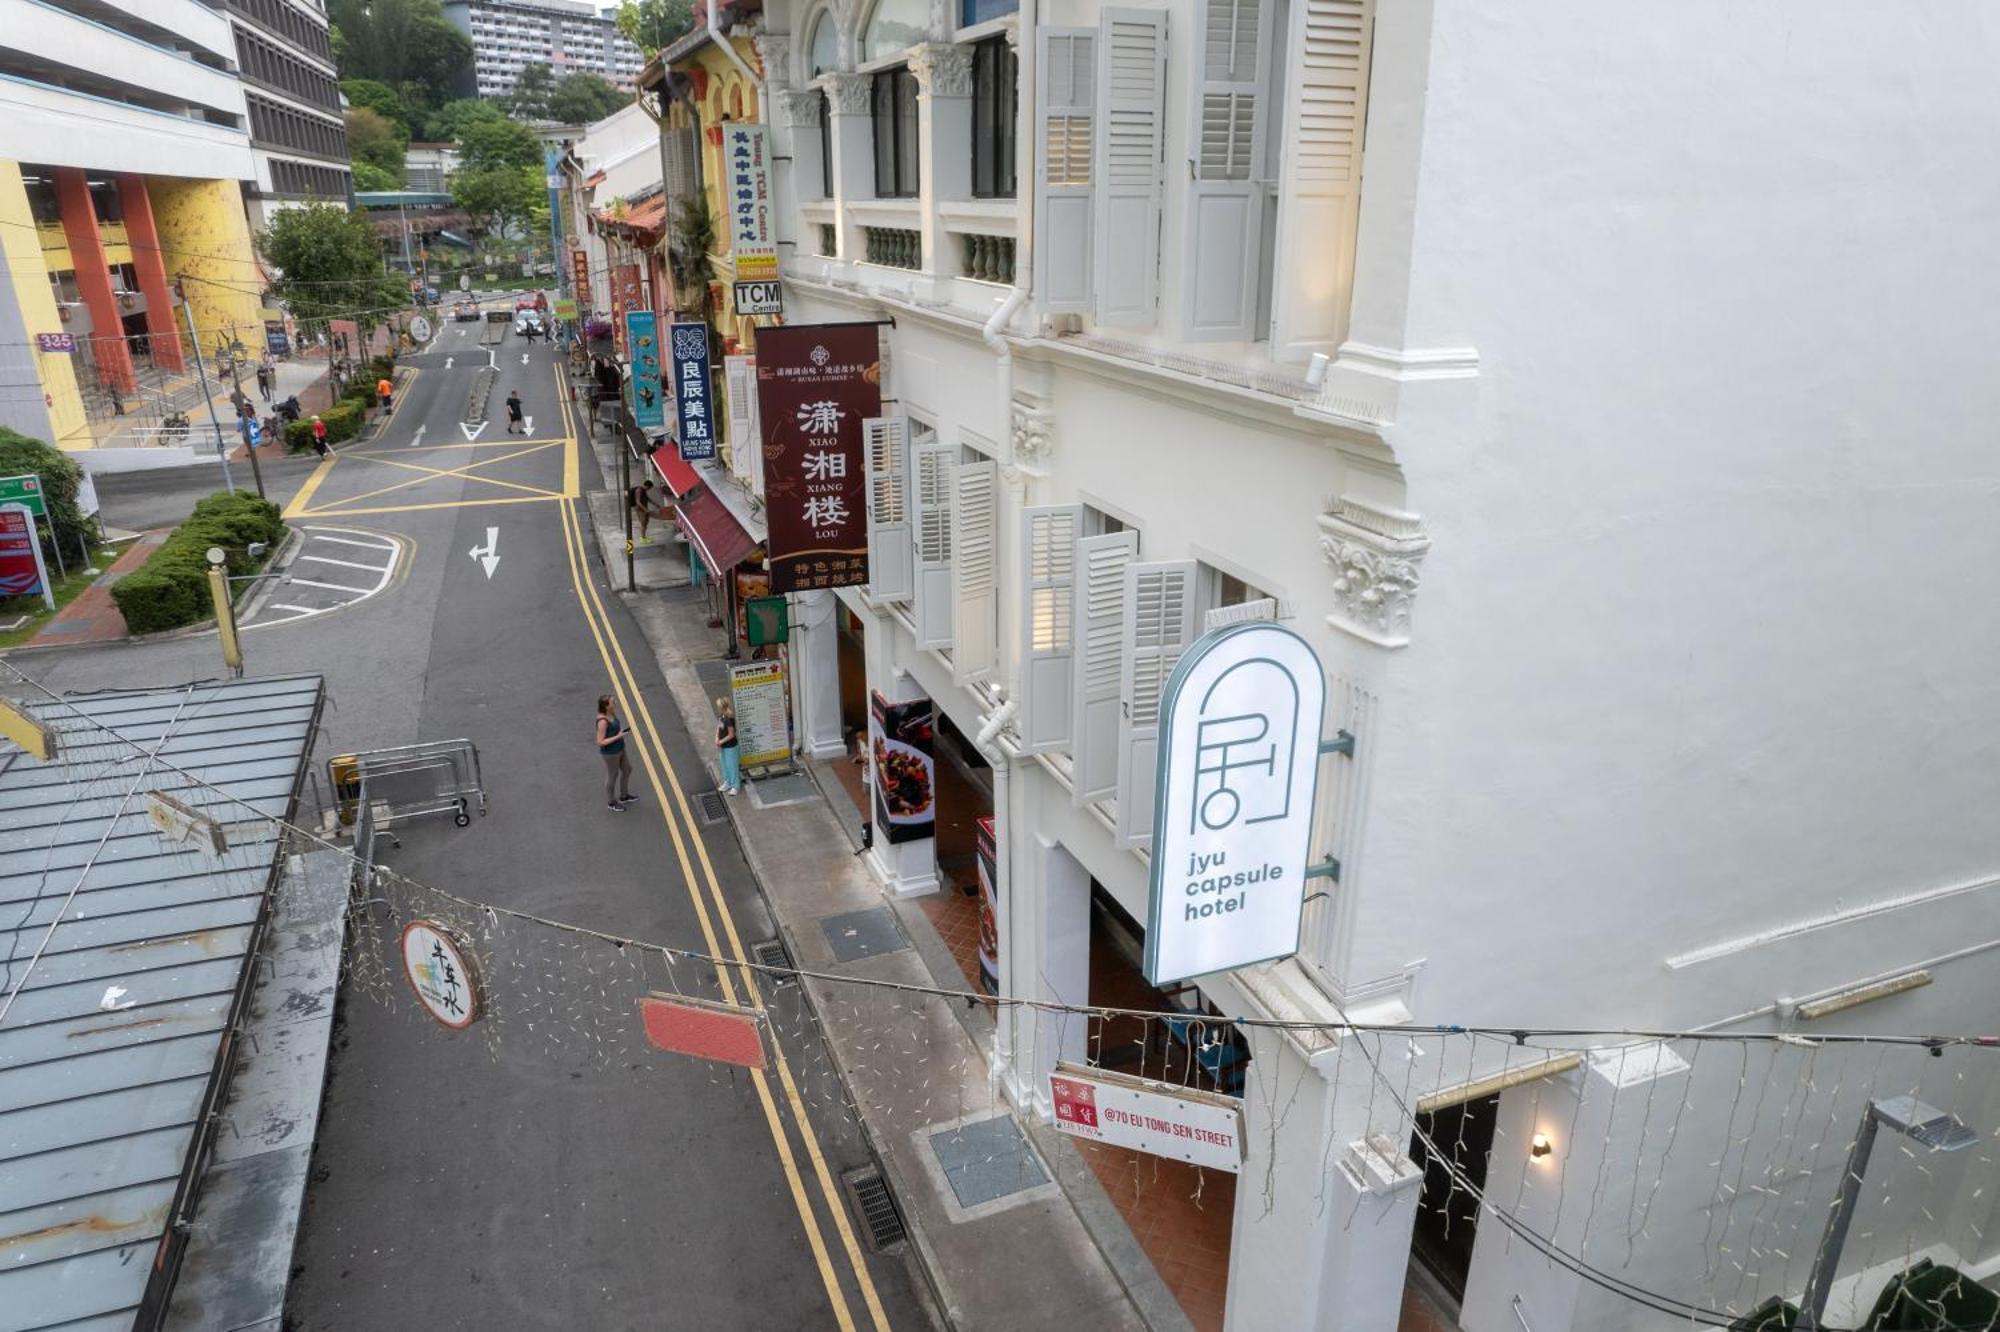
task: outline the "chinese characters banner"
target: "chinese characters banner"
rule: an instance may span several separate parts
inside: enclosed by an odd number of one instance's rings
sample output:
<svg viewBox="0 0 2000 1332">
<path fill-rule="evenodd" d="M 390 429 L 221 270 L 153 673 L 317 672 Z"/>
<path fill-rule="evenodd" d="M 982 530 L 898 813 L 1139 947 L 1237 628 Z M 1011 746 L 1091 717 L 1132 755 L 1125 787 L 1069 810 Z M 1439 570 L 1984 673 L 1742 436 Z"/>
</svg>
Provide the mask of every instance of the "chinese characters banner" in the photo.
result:
<svg viewBox="0 0 2000 1332">
<path fill-rule="evenodd" d="M 587 311 L 592 308 L 592 295 L 590 279 L 588 253 L 583 249 L 579 248 L 572 251 L 574 284 L 574 297 L 580 309 Z"/>
<path fill-rule="evenodd" d="M 873 323 L 768 327 L 757 333 L 757 372 L 772 590 L 777 593 L 866 583 L 868 578 L 865 472 L 861 446 L 861 423 L 881 412 L 878 328 Z"/>
<path fill-rule="evenodd" d="M 620 360 L 629 358 L 629 345 L 624 315 L 628 312 L 646 308 L 641 289 L 640 268 L 636 265 L 627 264 L 614 267 L 611 288 L 612 314 L 617 350 Z"/>
<path fill-rule="evenodd" d="M 735 278 L 740 281 L 777 279 L 778 259 L 771 232 L 770 212 L 771 208 L 766 127 L 760 124 L 732 123 L 721 125 L 723 154 L 728 175 L 728 201 Z"/>
<path fill-rule="evenodd" d="M 714 458 L 715 453 L 714 423 L 711 408 L 711 383 L 708 326 L 704 322 L 670 324 L 670 342 L 674 391 L 678 412 L 680 453 L 684 461 Z"/>
</svg>

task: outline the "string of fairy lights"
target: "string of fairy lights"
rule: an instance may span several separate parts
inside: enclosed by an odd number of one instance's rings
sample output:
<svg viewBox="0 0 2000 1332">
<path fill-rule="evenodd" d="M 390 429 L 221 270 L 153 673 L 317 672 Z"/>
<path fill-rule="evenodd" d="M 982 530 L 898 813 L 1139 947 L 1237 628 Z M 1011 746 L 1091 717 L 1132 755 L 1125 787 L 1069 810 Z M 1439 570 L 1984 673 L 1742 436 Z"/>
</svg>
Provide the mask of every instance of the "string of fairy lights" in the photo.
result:
<svg viewBox="0 0 2000 1332">
<path fill-rule="evenodd" d="M 1506 1238 L 1610 1297 L 1693 1326 L 1726 1327 L 1765 1294 L 1800 1289 L 1825 1207 L 1810 1185 L 1838 1167 L 1867 1096 L 1888 1088 L 1940 1103 L 1967 1103 L 1968 1077 L 1991 1075 L 1975 1052 L 1997 1046 L 1991 1035 L 1655 1031 L 1604 1028 L 1230 1018 L 1032 999 L 815 969 L 628 935 L 486 901 L 423 882 L 299 824 L 273 818 L 98 718 L 86 717 L 11 663 L 0 663 L 73 743 L 71 778 L 107 799 L 168 775 L 204 793 L 210 810 L 233 805 L 301 850 L 336 853 L 355 887 L 346 911 L 345 984 L 393 1022 L 427 1022 L 407 1000 L 397 941 L 403 924 L 434 919 L 465 941 L 488 999 L 478 1035 L 493 1055 L 604 1066 L 640 1060 L 649 1047 L 632 1011 L 637 996 L 653 993 L 720 1000 L 729 975 L 794 1062 L 810 1114 L 845 1115 L 850 1096 L 907 1133 L 977 1113 L 965 1089 L 984 1083 L 990 1114 L 1008 1108 L 999 1072 L 948 1009 L 978 1009 L 1068 1047 L 1079 1023 L 1087 1062 L 1168 1081 L 1221 1087 L 1193 1054 L 1231 1040 L 1245 1043 L 1248 1075 L 1238 1093 L 1254 1104 L 1258 1151 L 1216 1202 L 1220 1176 L 1153 1157 L 1088 1158 L 1133 1186 L 1179 1189 L 1192 1207 L 1226 1206 L 1245 1187 L 1267 1215 L 1304 1186 L 1317 1216 L 1334 1200 L 1339 1139 L 1327 1132 L 1313 1179 L 1282 1167 L 1278 1139 L 1299 1109 L 1363 1126 L 1368 1140 L 1417 1150 L 1439 1170 L 1446 1227 L 1489 1217 Z M 1422 1100 L 1569 1054 L 1605 1072 L 1609 1095 L 1597 1101 L 1537 1077 L 1523 1117 L 1498 1123 L 1486 1161 L 1527 1154 L 1535 1125 L 1594 1151 L 1490 1179 L 1459 1115 L 1455 1127 L 1420 1108 Z M 1921 1153 L 1903 1150 L 1883 1172 L 1904 1209 L 1863 1216 L 1850 1241 L 1863 1269 L 1915 1254 L 1910 1239 L 1941 1182 Z M 1305 1061 L 1273 1058 L 1281 1044 L 1310 1033 L 1338 1040 L 1325 1083 L 1309 1085 Z M 703 1061 L 704 1075 L 718 1097 L 750 1095 L 738 1069 Z M 0 992 L 27 984 L 17 958 L 0 962 Z M 1690 1227 L 1667 1254 L 1661 1216 Z M 1994 1130 L 1972 1159 L 1990 1179 Z M 1365 1224 L 1353 1190 L 1338 1225 Z M 1674 1290 L 1658 1289 L 1662 1269 L 1675 1271 Z M 44 880 L 59 894 L 66 870 Z"/>
</svg>

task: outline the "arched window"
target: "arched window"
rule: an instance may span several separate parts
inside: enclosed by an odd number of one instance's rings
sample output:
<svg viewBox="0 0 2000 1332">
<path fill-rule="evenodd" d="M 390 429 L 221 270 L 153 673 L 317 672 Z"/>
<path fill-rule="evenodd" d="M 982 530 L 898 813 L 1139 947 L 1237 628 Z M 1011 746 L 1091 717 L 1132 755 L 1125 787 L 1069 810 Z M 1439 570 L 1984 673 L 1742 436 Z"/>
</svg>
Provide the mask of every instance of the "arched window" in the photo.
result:
<svg viewBox="0 0 2000 1332">
<path fill-rule="evenodd" d="M 838 54 L 839 38 L 836 20 L 830 10 L 822 10 L 814 21 L 809 42 L 809 78 L 838 69 Z"/>
<path fill-rule="evenodd" d="M 929 9 L 927 0 L 878 0 L 864 32 L 861 59 L 865 63 L 887 58 L 924 39 L 928 28 Z"/>
</svg>

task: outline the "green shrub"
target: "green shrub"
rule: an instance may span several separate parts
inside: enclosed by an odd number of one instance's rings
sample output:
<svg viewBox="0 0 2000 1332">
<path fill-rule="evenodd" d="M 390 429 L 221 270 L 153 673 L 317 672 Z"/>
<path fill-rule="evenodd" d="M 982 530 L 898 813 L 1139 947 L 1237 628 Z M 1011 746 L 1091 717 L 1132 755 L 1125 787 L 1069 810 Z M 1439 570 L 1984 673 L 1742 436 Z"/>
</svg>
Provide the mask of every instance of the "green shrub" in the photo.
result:
<svg viewBox="0 0 2000 1332">
<path fill-rule="evenodd" d="M 255 566 L 247 547 L 253 542 L 262 542 L 273 548 L 286 532 L 278 506 L 247 492 L 219 492 L 201 500 L 188 520 L 181 524 L 142 566 L 113 585 L 111 593 L 131 633 L 150 633 L 178 627 L 206 618 L 210 612 L 206 552 L 217 545 L 226 550 L 226 568 L 230 574 L 253 573 Z"/>
<path fill-rule="evenodd" d="M 17 476 L 32 473 L 39 478 L 50 522 L 38 524 L 46 556 L 54 556 L 53 527 L 72 534 L 88 524 L 77 503 L 83 470 L 76 462 L 48 444 L 0 426 L 0 476 Z"/>
<path fill-rule="evenodd" d="M 342 396 L 342 401 L 360 402 L 365 408 L 372 408 L 377 405 L 377 396 L 372 384 L 357 380 L 345 389 Z"/>
<path fill-rule="evenodd" d="M 320 414 L 323 422 L 328 426 L 328 443 L 338 443 L 352 438 L 359 433 L 363 420 L 363 408 L 357 401 L 349 400 L 336 404 Z"/>
<path fill-rule="evenodd" d="M 286 445 L 290 451 L 297 452 L 312 448 L 312 423 L 309 417 L 286 424 L 284 433 Z"/>
<path fill-rule="evenodd" d="M 388 354 L 377 356 L 370 363 L 370 368 L 376 377 L 392 377 L 396 368 L 396 359 L 393 352 Z"/>
</svg>

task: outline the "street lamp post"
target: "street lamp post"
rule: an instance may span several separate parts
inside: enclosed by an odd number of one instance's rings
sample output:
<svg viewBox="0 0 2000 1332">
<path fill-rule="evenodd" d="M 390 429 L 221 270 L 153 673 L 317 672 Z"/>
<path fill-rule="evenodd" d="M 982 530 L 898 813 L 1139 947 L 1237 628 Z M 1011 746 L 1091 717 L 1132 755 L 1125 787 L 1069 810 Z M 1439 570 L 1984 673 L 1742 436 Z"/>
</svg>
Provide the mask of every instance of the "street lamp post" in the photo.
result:
<svg viewBox="0 0 2000 1332">
<path fill-rule="evenodd" d="M 1820 1332 L 1824 1311 L 1879 1127 L 1884 1125 L 1935 1151 L 1954 1152 L 1976 1144 L 1980 1136 L 1953 1116 L 1907 1095 L 1892 1098 L 1871 1100 L 1845 1166 L 1838 1197 L 1834 1203 L 1807 1282 L 1797 1326 L 1798 1332 Z"/>
<path fill-rule="evenodd" d="M 175 291 L 181 302 L 202 393 L 215 434 L 218 457 L 227 490 L 232 493 L 235 489 L 228 462 L 226 445 L 216 415 L 206 376 L 205 360 L 194 324 L 191 301 L 186 298 L 183 275 L 176 275 Z"/>
<path fill-rule="evenodd" d="M 255 487 L 260 499 L 267 498 L 257 452 L 258 442 L 251 437 L 251 416 L 244 413 L 243 408 L 248 404 L 240 385 L 240 360 L 245 349 L 240 340 L 233 340 L 229 346 L 232 389 L 232 401 L 238 414 L 238 427 L 251 465 Z"/>
</svg>

